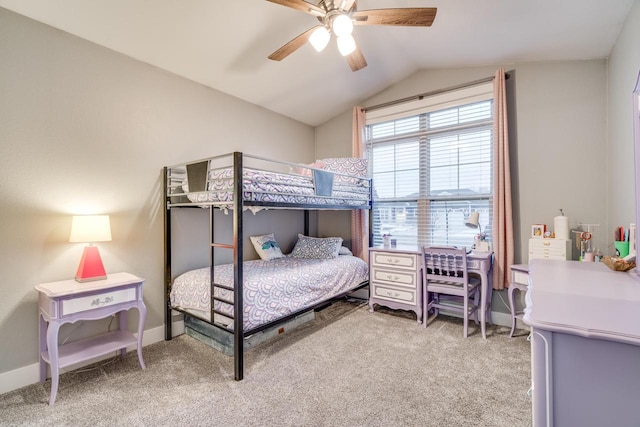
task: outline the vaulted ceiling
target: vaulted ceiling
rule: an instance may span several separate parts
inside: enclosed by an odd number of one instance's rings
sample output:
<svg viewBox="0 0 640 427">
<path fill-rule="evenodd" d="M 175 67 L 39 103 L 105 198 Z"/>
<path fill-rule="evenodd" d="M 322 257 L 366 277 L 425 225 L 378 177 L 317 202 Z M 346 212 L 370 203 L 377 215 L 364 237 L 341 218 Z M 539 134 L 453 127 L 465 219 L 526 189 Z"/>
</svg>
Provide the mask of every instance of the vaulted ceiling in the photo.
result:
<svg viewBox="0 0 640 427">
<path fill-rule="evenodd" d="M 355 26 L 353 34 L 369 66 L 353 73 L 333 42 L 320 54 L 306 44 L 281 62 L 272 61 L 266 58 L 282 45 L 318 23 L 314 16 L 263 0 L 1 0 L 0 6 L 160 68 L 313 126 L 318 125 L 420 69 L 460 67 L 540 61 L 594 59 L 607 57 L 635 0 L 482 0 L 358 0 L 358 10 L 415 7 L 437 7 L 437 15 L 432 27 Z"/>
</svg>

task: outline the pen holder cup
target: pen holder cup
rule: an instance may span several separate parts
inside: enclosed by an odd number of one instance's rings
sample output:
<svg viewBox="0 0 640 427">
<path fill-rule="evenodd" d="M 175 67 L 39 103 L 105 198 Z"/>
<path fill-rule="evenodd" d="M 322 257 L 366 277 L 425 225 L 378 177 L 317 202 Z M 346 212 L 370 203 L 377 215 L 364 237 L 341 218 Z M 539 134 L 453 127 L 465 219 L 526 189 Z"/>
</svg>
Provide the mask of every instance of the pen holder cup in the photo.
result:
<svg viewBox="0 0 640 427">
<path fill-rule="evenodd" d="M 615 241 L 614 244 L 616 252 L 616 256 L 621 257 L 625 257 L 630 254 L 629 253 L 629 241 Z"/>
</svg>

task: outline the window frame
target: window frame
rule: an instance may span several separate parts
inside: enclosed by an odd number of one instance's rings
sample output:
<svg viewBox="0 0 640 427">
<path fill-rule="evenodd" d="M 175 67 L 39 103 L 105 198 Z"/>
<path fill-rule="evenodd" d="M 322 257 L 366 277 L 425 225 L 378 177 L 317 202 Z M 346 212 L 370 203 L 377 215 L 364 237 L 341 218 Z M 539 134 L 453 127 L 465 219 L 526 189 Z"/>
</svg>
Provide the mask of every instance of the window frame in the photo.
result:
<svg viewBox="0 0 640 427">
<path fill-rule="evenodd" d="M 479 84 L 440 93 L 366 112 L 366 119 L 364 143 L 366 154 L 370 162 L 374 188 L 376 171 L 372 149 L 388 145 L 399 146 L 404 143 L 417 142 L 419 155 L 418 167 L 419 183 L 416 197 L 387 197 L 379 198 L 374 195 L 372 211 L 372 242 L 374 246 L 382 243 L 383 230 L 376 227 L 382 227 L 380 212 L 376 210 L 376 206 L 409 204 L 403 207 L 406 215 L 414 208 L 416 217 L 415 232 L 415 243 L 419 245 L 449 244 L 449 216 L 451 212 L 463 212 L 465 218 L 474 210 L 481 210 L 482 231 L 489 241 L 493 218 L 492 205 L 494 194 L 493 170 L 494 166 L 493 151 L 494 142 L 493 127 L 494 114 L 493 103 L 493 82 Z M 429 192 L 429 174 L 433 173 L 433 167 L 428 153 L 434 136 L 454 135 L 458 138 L 468 132 L 483 132 L 489 130 L 488 157 L 489 168 L 488 177 L 488 192 L 472 195 L 434 195 Z M 430 128 L 428 121 L 432 114 L 452 108 L 457 108 L 489 101 L 489 118 L 469 122 L 455 125 Z M 373 138 L 375 125 L 386 124 L 410 119 L 417 116 L 419 126 L 418 131 L 403 133 L 396 133 L 395 128 L 392 136 Z M 432 205 L 443 203 L 447 219 L 447 231 L 445 241 L 434 241 L 435 228 L 431 223 Z M 479 230 L 468 229 L 468 235 L 463 242 L 470 246 Z M 461 203 L 468 203 L 467 208 L 447 207 L 448 202 L 455 206 Z M 458 170 L 457 176 L 460 180 L 459 168 L 462 164 L 459 159 L 453 166 Z M 399 238 L 399 244 L 412 244 Z M 483 148 L 483 142 L 477 142 L 478 147 Z"/>
</svg>

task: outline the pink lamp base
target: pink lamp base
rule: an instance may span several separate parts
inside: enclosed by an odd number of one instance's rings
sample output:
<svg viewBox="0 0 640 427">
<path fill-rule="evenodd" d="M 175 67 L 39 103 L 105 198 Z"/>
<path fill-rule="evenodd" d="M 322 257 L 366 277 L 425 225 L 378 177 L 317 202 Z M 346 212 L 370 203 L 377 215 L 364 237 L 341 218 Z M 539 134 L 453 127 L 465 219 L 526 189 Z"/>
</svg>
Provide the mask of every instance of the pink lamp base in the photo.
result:
<svg viewBox="0 0 640 427">
<path fill-rule="evenodd" d="M 83 253 L 76 275 L 75 280 L 79 282 L 83 282 L 106 279 L 107 277 L 97 246 L 85 246 Z"/>
</svg>

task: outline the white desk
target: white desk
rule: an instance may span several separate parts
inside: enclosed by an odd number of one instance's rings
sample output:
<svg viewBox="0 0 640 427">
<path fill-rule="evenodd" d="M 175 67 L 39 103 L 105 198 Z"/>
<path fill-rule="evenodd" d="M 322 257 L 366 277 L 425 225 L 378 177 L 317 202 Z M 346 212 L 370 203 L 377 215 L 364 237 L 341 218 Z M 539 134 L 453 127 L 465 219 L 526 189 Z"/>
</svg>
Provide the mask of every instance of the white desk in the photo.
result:
<svg viewBox="0 0 640 427">
<path fill-rule="evenodd" d="M 527 291 L 524 321 L 532 327 L 532 362 L 533 426 L 567 426 L 596 427 L 608 425 L 623 426 L 638 426 L 637 401 L 640 394 L 640 320 L 640 276 L 634 272 L 614 272 L 601 263 L 534 259 L 529 263 L 529 287 Z"/>
<path fill-rule="evenodd" d="M 493 260 L 493 252 L 478 252 L 472 251 L 467 257 L 468 271 L 479 275 L 481 279 L 481 297 L 480 320 L 483 339 L 486 339 L 486 323 L 487 317 L 491 323 L 491 310 L 492 280 L 491 272 Z M 371 248 L 377 251 L 382 251 L 399 254 L 410 254 L 417 257 L 418 261 L 416 268 L 417 277 L 421 277 L 421 263 L 419 260 L 421 256 L 421 247 L 417 246 L 403 246 L 405 245 L 394 248 L 390 247 L 379 247 Z M 420 316 L 418 316 L 418 321 L 420 321 Z"/>
</svg>

